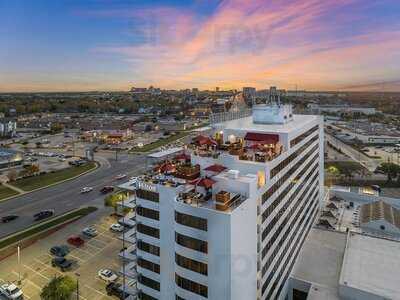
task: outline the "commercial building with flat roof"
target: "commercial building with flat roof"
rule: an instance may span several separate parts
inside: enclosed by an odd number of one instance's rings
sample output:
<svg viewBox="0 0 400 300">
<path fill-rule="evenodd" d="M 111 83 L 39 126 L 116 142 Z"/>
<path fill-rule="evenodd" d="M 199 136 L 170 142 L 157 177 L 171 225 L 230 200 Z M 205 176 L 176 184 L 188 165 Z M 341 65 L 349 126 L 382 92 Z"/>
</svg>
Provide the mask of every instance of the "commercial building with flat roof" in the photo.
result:
<svg viewBox="0 0 400 300">
<path fill-rule="evenodd" d="M 313 228 L 308 237 L 296 263 L 290 278 L 290 287 L 287 299 L 310 300 L 318 299 L 331 300 L 357 300 L 400 299 L 400 287 L 399 283 L 400 273 L 400 241 L 392 240 L 354 232 L 346 233 Z"/>
</svg>

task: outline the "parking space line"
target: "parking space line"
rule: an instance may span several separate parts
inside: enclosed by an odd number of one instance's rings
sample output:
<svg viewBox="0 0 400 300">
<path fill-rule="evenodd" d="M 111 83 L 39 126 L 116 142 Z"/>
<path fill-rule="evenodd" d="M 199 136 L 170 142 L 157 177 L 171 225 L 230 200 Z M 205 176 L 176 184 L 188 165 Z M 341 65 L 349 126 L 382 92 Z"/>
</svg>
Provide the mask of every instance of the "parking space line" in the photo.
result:
<svg viewBox="0 0 400 300">
<path fill-rule="evenodd" d="M 78 260 L 83 263 L 84 263 L 88 260 L 85 260 L 76 256 L 75 256 L 71 254 L 68 255 Z"/>
<path fill-rule="evenodd" d="M 109 298 L 109 296 L 103 293 L 96 289 L 95 289 L 88 285 L 86 285 L 84 286 L 92 290 L 93 291 L 94 291 L 103 296 Z"/>
<path fill-rule="evenodd" d="M 46 267 L 44 270 L 48 269 L 49 267 L 50 269 L 50 265 L 48 265 L 45 263 L 36 258 L 34 260 L 40 264 Z"/>
<path fill-rule="evenodd" d="M 23 266 L 35 273 L 43 278 L 47 280 L 49 280 L 51 279 L 46 276 L 37 271 L 30 267 L 24 264 L 23 265 Z"/>
<path fill-rule="evenodd" d="M 80 252 L 80 251 L 90 256 L 90 257 L 93 256 L 93 253 L 87 251 L 82 249 L 83 248 L 76 248 L 76 250 L 75 248 L 76 252 Z"/>
<path fill-rule="evenodd" d="M 27 282 L 32 285 L 32 286 L 40 291 L 43 289 L 40 287 L 32 281 L 30 279 L 26 278 L 24 280 L 23 278 L 23 282 L 25 280 Z M 17 276 L 20 275 L 17 272 L 13 271 L 12 272 L 13 274 Z"/>
<path fill-rule="evenodd" d="M 90 248 L 93 248 L 88 250 L 92 250 L 93 249 L 96 250 L 95 254 L 96 254 L 100 253 L 102 249 L 103 249 L 105 248 L 100 248 L 88 243 L 85 245 Z"/>
</svg>

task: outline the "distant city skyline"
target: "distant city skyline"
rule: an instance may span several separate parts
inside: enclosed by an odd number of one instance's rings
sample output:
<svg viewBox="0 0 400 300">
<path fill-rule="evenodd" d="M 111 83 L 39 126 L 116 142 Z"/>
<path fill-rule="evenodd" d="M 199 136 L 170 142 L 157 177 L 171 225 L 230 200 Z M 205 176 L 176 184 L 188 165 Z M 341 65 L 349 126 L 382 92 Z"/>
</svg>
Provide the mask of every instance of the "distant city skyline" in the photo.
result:
<svg viewBox="0 0 400 300">
<path fill-rule="evenodd" d="M 284 0 L 278 1 L 252 0 L 162 0 L 148 1 L 116 0 L 58 1 L 44 0 L 30 1 L 16 0 L 12 1 L 0 0 L 0 92 L 99 91 L 128 91 L 132 86 L 147 87 L 151 85 L 165 89 L 199 88 L 213 90 L 217 87 L 224 89 L 242 89 L 245 85 L 263 89 L 273 86 L 289 90 L 299 89 L 303 90 L 336 91 L 400 91 L 400 21 L 398 17 L 400 2 L 396 0 Z"/>
</svg>

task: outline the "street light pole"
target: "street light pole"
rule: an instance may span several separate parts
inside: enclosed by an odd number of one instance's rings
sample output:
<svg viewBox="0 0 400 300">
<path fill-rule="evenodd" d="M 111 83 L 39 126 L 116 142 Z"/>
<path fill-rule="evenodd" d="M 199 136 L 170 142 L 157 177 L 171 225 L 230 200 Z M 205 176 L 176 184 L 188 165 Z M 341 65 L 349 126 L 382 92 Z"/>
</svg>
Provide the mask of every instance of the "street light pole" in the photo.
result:
<svg viewBox="0 0 400 300">
<path fill-rule="evenodd" d="M 125 257 L 125 228 L 124 231 L 122 233 L 122 246 L 123 254 L 122 252 L 123 260 L 123 267 L 122 265 L 123 271 L 123 297 L 125 300 L 126 290 L 126 282 L 125 265 L 126 264 Z M 125 210 L 125 198 L 123 195 L 122 199 L 123 221 L 125 218 L 124 212 Z"/>
<path fill-rule="evenodd" d="M 21 263 L 20 250 L 20 246 L 18 245 L 17 249 L 18 265 L 18 284 L 21 285 Z"/>
<path fill-rule="evenodd" d="M 75 299 L 79 300 L 80 299 L 79 290 L 79 278 L 80 274 L 79 273 L 75 273 L 75 274 L 77 277 L 76 282 L 77 280 L 76 289 L 76 294 L 77 298 Z"/>
</svg>

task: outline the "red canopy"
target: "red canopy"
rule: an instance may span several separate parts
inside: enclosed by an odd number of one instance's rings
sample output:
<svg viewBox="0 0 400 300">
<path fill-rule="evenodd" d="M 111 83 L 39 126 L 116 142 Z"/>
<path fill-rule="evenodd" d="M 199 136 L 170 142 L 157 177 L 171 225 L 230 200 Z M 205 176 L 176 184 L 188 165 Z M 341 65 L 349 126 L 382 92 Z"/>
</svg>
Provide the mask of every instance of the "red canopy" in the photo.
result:
<svg viewBox="0 0 400 300">
<path fill-rule="evenodd" d="M 214 184 L 217 182 L 209 178 L 199 178 L 201 179 L 197 179 L 190 182 L 190 184 L 194 185 L 199 186 L 205 187 L 207 189 L 211 188 L 213 184 Z"/>
<path fill-rule="evenodd" d="M 202 136 L 204 135 L 200 135 L 195 138 L 194 139 L 197 144 L 202 145 L 217 145 L 217 142 L 210 138 L 211 137 Z"/>
<path fill-rule="evenodd" d="M 188 160 L 190 159 L 190 155 L 184 154 L 186 153 L 183 153 L 179 154 L 176 156 L 175 157 L 176 160 Z"/>
<path fill-rule="evenodd" d="M 278 141 L 279 143 L 279 135 L 275 134 L 266 134 L 258 133 L 248 132 L 244 138 L 245 140 L 250 141 L 257 142 L 261 142 L 265 144 L 276 144 Z"/>
<path fill-rule="evenodd" d="M 172 164 L 167 162 L 168 163 L 164 163 L 157 168 L 163 173 L 166 172 L 172 172 L 176 170 L 175 165 Z"/>
<path fill-rule="evenodd" d="M 212 165 L 204 169 L 205 171 L 209 171 L 217 173 L 219 173 L 227 169 L 227 168 L 222 165 L 217 164 L 213 164 L 215 165 Z"/>
</svg>

